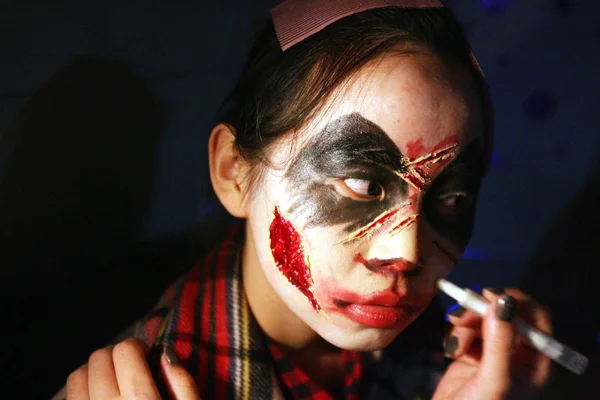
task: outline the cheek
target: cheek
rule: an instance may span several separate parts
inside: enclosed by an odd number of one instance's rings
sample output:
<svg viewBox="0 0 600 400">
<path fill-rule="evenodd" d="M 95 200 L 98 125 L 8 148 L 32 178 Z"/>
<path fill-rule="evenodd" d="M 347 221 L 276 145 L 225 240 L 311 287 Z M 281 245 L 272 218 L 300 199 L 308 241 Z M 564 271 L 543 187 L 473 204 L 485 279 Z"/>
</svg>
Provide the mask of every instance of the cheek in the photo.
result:
<svg viewBox="0 0 600 400">
<path fill-rule="evenodd" d="M 306 296 L 311 305 L 315 310 L 319 310 L 320 308 L 311 289 L 313 285 L 313 281 L 310 270 L 309 262 L 303 245 L 301 236 L 291 222 L 282 216 L 278 207 L 275 207 L 273 220 L 270 226 L 270 247 L 276 265 L 285 278 L 302 293 Z"/>
<path fill-rule="evenodd" d="M 429 286 L 435 287 L 438 279 L 447 277 L 454 269 L 458 261 L 460 254 L 454 246 L 449 242 L 437 236 L 428 242 L 427 251 L 428 253 L 426 265 L 430 272 L 428 275 L 427 284 Z"/>
<path fill-rule="evenodd" d="M 442 258 L 445 258 L 448 264 L 452 265 L 451 269 L 458 262 L 458 258 L 455 254 L 450 251 L 449 247 L 447 247 L 439 242 L 434 240 L 432 243 L 434 247 L 442 256 Z"/>
</svg>

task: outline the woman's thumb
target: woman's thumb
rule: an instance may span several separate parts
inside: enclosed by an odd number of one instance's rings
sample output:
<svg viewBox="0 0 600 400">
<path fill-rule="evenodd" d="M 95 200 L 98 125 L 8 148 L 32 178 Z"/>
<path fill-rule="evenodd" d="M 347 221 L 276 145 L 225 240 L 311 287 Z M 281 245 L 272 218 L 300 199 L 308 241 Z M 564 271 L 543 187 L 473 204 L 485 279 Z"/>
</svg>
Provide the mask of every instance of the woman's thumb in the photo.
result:
<svg viewBox="0 0 600 400">
<path fill-rule="evenodd" d="M 174 350 L 166 346 L 160 360 L 164 383 L 170 395 L 172 400 L 200 400 L 199 392 L 195 380 L 180 363 Z"/>
</svg>

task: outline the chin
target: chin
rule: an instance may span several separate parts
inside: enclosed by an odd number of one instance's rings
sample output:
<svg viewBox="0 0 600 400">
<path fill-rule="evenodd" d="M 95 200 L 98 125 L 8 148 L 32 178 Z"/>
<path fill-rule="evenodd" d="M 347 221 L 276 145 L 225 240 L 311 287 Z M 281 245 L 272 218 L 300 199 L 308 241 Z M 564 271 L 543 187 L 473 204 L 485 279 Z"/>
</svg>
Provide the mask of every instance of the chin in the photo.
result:
<svg viewBox="0 0 600 400">
<path fill-rule="evenodd" d="M 342 349 L 365 352 L 381 350 L 385 348 L 392 343 L 397 336 L 405 329 L 408 324 L 398 327 L 386 329 L 381 329 L 364 327 L 342 328 L 330 322 L 324 326 L 315 329 L 318 334 L 325 340 L 335 346 Z"/>
</svg>

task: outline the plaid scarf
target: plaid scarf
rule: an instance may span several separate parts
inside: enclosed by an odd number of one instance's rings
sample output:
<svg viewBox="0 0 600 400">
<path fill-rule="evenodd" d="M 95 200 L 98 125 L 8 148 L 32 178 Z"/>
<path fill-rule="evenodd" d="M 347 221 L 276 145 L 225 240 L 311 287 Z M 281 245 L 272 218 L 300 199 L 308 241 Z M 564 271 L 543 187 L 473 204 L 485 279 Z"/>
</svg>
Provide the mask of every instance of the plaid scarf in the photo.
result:
<svg viewBox="0 0 600 400">
<path fill-rule="evenodd" d="M 279 346 L 264 335 L 251 313 L 244 294 L 241 281 L 240 260 L 244 230 L 237 226 L 219 248 L 207 255 L 205 259 L 167 289 L 151 312 L 117 337 L 115 343 L 131 336 L 139 337 L 150 346 L 149 364 L 163 398 L 169 398 L 160 377 L 160 358 L 166 345 L 174 350 L 183 366 L 195 377 L 203 400 L 214 399 L 306 399 L 329 400 L 335 397 L 312 381 L 303 371 L 292 364 Z M 436 301 L 386 349 L 376 354 L 341 351 L 345 373 L 343 399 L 370 399 L 421 400 L 430 398 L 447 365 L 441 345 L 444 328 L 443 312 Z M 53 399 L 65 399 L 64 387 Z"/>
<path fill-rule="evenodd" d="M 133 335 L 143 340 L 151 346 L 149 361 L 151 368 L 155 373 L 155 380 L 159 380 L 159 360 L 165 346 L 172 347 L 182 364 L 196 379 L 202 399 L 277 399 L 281 398 L 330 400 L 335 397 L 316 384 L 301 370 L 293 365 L 284 357 L 282 349 L 263 334 L 251 313 L 241 285 L 240 266 L 241 246 L 244 231 L 238 226 L 216 251 L 208 254 L 205 259 L 167 289 L 151 313 L 136 324 Z M 344 399 L 358 399 L 362 369 L 362 358 L 359 352 L 341 351 L 346 373 Z"/>
</svg>

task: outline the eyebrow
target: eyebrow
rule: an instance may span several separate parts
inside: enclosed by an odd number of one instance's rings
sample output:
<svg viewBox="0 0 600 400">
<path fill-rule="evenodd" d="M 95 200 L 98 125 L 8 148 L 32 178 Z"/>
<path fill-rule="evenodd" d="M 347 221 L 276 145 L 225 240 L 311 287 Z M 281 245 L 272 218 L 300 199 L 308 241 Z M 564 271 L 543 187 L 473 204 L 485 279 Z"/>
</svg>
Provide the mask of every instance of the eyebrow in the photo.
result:
<svg viewBox="0 0 600 400">
<path fill-rule="evenodd" d="M 314 152 L 313 159 L 317 161 L 321 158 L 327 158 L 321 161 L 327 162 L 328 166 L 334 170 L 338 167 L 347 167 L 353 165 L 376 165 L 392 171 L 402 171 L 406 170 L 405 158 L 389 137 L 379 126 L 368 120 L 358 113 L 353 113 L 341 117 L 331 122 L 306 146 L 305 150 Z"/>
<path fill-rule="evenodd" d="M 415 159 L 405 157 L 383 129 L 360 114 L 356 112 L 341 117 L 327 124 L 307 145 L 304 150 L 314 153 L 309 158 L 323 166 L 327 165 L 327 169 L 334 174 L 338 170 L 341 174 L 350 166 L 375 166 L 398 175 L 405 175 L 411 167 L 416 167 L 420 159 L 433 158 L 444 153 L 455 158 L 440 173 L 463 164 L 469 164 L 481 161 L 483 143 L 481 138 L 477 138 L 470 143 L 457 154 L 453 154 L 456 146 L 447 146 Z"/>
</svg>

